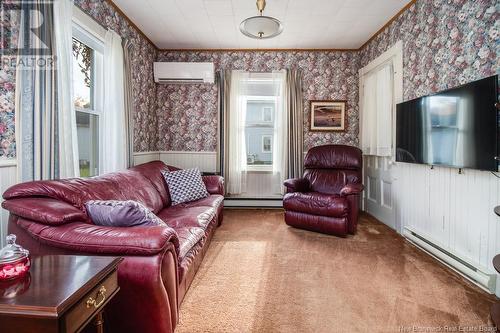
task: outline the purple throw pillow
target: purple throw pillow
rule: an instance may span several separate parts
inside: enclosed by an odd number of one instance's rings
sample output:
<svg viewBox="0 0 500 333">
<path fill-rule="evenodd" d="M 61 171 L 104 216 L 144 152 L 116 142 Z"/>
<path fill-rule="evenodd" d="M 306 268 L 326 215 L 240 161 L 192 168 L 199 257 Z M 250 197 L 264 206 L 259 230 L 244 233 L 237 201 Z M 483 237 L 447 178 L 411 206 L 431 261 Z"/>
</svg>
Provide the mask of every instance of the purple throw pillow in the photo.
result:
<svg viewBox="0 0 500 333">
<path fill-rule="evenodd" d="M 149 226 L 166 225 L 166 223 L 159 218 L 146 207 L 142 204 L 138 202 L 130 200 L 125 201 L 111 200 L 93 200 L 85 203 L 85 206 L 88 214 L 94 224 L 102 226 L 119 227 L 144 226 Z"/>
</svg>

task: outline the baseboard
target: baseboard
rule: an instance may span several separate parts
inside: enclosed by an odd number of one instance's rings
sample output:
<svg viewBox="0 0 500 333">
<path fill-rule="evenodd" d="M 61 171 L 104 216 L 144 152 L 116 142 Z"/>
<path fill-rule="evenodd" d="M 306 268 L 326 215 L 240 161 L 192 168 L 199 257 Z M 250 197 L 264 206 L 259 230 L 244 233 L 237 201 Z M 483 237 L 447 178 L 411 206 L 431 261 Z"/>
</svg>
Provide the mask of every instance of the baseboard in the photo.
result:
<svg viewBox="0 0 500 333">
<path fill-rule="evenodd" d="M 282 208 L 283 204 L 282 199 L 249 199 L 239 198 L 235 199 L 227 198 L 224 201 L 224 207 L 235 208 Z"/>
</svg>

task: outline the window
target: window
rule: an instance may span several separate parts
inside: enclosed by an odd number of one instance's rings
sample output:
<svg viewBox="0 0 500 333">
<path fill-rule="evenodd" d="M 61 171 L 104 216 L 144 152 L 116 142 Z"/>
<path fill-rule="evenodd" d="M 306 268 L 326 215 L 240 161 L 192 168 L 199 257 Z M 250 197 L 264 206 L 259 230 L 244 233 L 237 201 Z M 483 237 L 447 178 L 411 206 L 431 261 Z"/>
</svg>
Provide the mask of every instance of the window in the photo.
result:
<svg viewBox="0 0 500 333">
<path fill-rule="evenodd" d="M 245 132 L 247 152 L 247 169 L 250 171 L 272 171 L 273 156 L 272 151 L 272 139 L 274 135 L 274 128 L 273 113 L 277 100 L 277 96 L 257 96 L 245 95 L 246 113 Z M 268 80 L 267 86 L 262 81 L 258 81 L 261 87 L 260 91 L 266 88 L 271 92 L 273 82 Z"/>
<path fill-rule="evenodd" d="M 265 153 L 271 153 L 272 151 L 272 136 L 270 135 L 266 135 L 262 136 L 262 152 Z"/>
<path fill-rule="evenodd" d="M 262 121 L 267 123 L 272 122 L 272 112 L 273 108 L 268 106 L 262 108 Z"/>
<path fill-rule="evenodd" d="M 79 168 L 81 177 L 89 177 L 99 174 L 100 157 L 101 137 L 102 95 L 103 67 L 102 69 L 103 55 L 103 45 L 101 41 L 81 27 L 75 24 L 73 30 L 73 42 L 72 46 L 73 52 L 73 94 L 74 106 L 76 114 L 77 132 L 79 155 Z"/>
</svg>

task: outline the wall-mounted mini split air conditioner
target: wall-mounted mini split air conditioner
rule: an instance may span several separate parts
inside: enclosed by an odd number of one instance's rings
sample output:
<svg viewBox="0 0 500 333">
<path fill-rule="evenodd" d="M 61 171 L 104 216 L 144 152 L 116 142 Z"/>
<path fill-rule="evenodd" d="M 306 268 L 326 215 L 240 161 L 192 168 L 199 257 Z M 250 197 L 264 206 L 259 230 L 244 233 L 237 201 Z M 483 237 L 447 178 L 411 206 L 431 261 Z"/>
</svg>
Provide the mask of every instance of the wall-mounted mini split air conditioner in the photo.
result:
<svg viewBox="0 0 500 333">
<path fill-rule="evenodd" d="M 183 62 L 154 62 L 154 79 L 156 83 L 165 84 L 189 84 L 210 83 L 214 83 L 214 63 Z"/>
</svg>

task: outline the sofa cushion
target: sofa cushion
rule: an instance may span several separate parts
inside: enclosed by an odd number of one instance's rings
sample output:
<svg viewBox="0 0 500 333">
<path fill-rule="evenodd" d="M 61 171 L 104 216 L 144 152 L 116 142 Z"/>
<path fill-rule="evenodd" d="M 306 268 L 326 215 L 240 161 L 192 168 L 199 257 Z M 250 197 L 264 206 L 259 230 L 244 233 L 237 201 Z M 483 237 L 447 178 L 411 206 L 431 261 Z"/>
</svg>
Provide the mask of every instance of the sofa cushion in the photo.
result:
<svg viewBox="0 0 500 333">
<path fill-rule="evenodd" d="M 171 171 L 163 170 L 162 173 L 165 178 L 171 197 L 172 205 L 176 205 L 181 203 L 193 201 L 210 196 L 202 179 L 201 173 L 197 167 L 192 169 L 187 169 L 175 171 Z"/>
<path fill-rule="evenodd" d="M 140 226 L 165 225 L 165 223 L 141 203 L 130 200 L 125 201 L 111 200 L 107 200 L 103 201 L 99 200 L 92 200 L 85 203 L 88 214 L 94 224 L 104 226 L 125 227 Z"/>
<path fill-rule="evenodd" d="M 202 207 L 209 207 L 216 208 L 216 209 L 222 206 L 224 199 L 225 198 L 221 195 L 216 194 L 212 195 L 209 195 L 208 197 L 200 199 L 195 201 L 183 203 L 176 206 L 178 206 L 183 208 Z"/>
<path fill-rule="evenodd" d="M 339 217 L 347 216 L 348 212 L 348 203 L 346 199 L 337 195 L 333 195 L 315 192 L 301 193 L 295 192 L 293 193 L 289 193 L 284 196 L 283 203 L 284 209 L 287 210 L 322 216 Z"/>
<path fill-rule="evenodd" d="M 216 219 L 216 209 L 208 206 L 201 206 L 183 207 L 180 205 L 172 206 L 164 209 L 158 213 L 158 217 L 163 220 L 166 224 L 175 229 L 186 227 L 200 227 L 204 229 L 208 226 L 208 224 Z"/>
<path fill-rule="evenodd" d="M 182 260 L 191 249 L 205 236 L 205 232 L 203 228 L 195 227 L 184 227 L 176 229 L 179 241 L 179 262 L 183 261 Z"/>
</svg>

